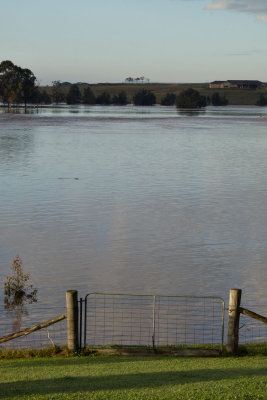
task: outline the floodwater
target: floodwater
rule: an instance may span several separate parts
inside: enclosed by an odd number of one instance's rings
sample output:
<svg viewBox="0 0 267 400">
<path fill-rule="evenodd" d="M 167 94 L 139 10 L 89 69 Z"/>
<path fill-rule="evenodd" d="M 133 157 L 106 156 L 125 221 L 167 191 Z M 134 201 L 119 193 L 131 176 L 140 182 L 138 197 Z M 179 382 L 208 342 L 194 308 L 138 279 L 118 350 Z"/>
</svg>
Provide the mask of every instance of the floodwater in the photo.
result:
<svg viewBox="0 0 267 400">
<path fill-rule="evenodd" d="M 267 258 L 267 109 L 256 107 L 211 107 L 199 112 L 179 112 L 173 107 L 101 107 L 63 107 L 32 110 L 28 114 L 6 113 L 3 108 L 0 113 L 0 276 L 2 288 L 6 274 L 10 274 L 12 259 L 18 253 L 22 259 L 24 271 L 30 274 L 32 284 L 38 288 L 39 304 L 64 306 L 66 289 L 78 289 L 80 298 L 89 292 L 106 292 L 220 296 L 227 300 L 229 289 L 235 287 L 242 288 L 245 303 L 261 304 L 266 294 Z"/>
</svg>

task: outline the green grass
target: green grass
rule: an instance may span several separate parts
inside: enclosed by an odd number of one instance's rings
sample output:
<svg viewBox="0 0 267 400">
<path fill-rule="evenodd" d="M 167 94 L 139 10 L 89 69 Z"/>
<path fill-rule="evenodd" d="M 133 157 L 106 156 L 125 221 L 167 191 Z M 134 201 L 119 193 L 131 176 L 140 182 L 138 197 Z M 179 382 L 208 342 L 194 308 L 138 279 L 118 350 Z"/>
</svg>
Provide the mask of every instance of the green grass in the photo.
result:
<svg viewBox="0 0 267 400">
<path fill-rule="evenodd" d="M 266 376 L 267 356 L 255 356 L 216 358 L 179 358 L 162 356 L 134 357 L 104 356 L 95 357 L 43 358 L 4 360 L 0 360 L 0 398 L 7 399 L 80 399 L 96 399 L 100 400 L 111 399 L 125 399 L 142 400 L 146 399 L 201 400 L 265 400 L 267 391 L 267 380 Z"/>
</svg>

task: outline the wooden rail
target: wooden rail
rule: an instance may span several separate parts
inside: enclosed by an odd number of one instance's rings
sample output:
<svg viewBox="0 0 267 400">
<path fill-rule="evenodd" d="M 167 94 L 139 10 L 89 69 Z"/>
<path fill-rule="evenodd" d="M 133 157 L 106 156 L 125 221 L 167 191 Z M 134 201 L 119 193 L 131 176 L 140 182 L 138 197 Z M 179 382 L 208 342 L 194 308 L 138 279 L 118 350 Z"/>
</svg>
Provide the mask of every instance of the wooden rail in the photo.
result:
<svg viewBox="0 0 267 400">
<path fill-rule="evenodd" d="M 62 314 L 54 318 L 38 324 L 31 327 L 25 329 L 25 330 L 6 335 L 0 338 L 0 343 L 3 343 L 14 339 L 22 336 L 26 336 L 38 330 L 45 328 L 62 320 L 66 318 L 66 314 Z"/>
<path fill-rule="evenodd" d="M 249 310 L 241 307 L 239 307 L 239 312 L 247 316 L 258 320 L 264 323 L 267 323 L 267 318 L 263 316 Z"/>
</svg>

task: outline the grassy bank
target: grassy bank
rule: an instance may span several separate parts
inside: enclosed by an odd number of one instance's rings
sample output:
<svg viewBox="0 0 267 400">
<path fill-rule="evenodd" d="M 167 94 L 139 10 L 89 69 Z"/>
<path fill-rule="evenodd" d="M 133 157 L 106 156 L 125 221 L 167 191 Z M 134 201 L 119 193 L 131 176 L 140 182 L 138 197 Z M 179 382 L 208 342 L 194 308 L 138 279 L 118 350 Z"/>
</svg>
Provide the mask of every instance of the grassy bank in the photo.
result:
<svg viewBox="0 0 267 400">
<path fill-rule="evenodd" d="M 265 400 L 267 380 L 266 376 L 267 356 L 248 356 L 237 358 L 180 358 L 155 356 L 151 357 L 132 357 L 98 356 L 96 357 L 42 358 L 9 360 L 0 360 L 0 398 L 9 399 L 102 399 L 139 399 L 212 400 L 228 400 L 232 399 L 245 400 Z"/>
<path fill-rule="evenodd" d="M 121 91 L 125 91 L 129 101 L 132 101 L 134 94 L 139 90 L 144 88 L 153 91 L 159 104 L 161 100 L 168 92 L 178 95 L 181 91 L 190 87 L 199 91 L 201 95 L 209 96 L 211 97 L 214 92 L 218 92 L 229 100 L 229 105 L 255 105 L 261 93 L 267 96 L 267 89 L 261 89 L 254 90 L 244 89 L 209 89 L 209 83 L 197 83 L 175 84 L 154 83 L 144 84 L 125 84 L 121 83 L 115 84 L 110 84 L 104 83 L 102 84 L 92 84 L 90 86 L 96 96 L 100 95 L 103 91 L 108 92 L 111 96 L 116 95 Z M 52 87 L 44 87 L 40 89 L 44 90 L 51 94 L 52 92 Z M 69 87 L 62 87 L 62 91 L 66 94 L 68 93 Z M 84 86 L 79 87 L 82 93 Z"/>
</svg>

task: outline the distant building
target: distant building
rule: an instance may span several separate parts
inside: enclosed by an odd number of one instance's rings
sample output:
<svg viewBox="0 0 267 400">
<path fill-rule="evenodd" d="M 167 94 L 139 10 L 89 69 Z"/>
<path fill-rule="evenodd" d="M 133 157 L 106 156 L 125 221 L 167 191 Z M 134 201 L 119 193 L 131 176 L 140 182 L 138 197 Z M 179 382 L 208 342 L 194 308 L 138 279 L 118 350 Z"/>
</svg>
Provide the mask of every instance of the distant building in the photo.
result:
<svg viewBox="0 0 267 400">
<path fill-rule="evenodd" d="M 261 82 L 257 80 L 229 80 L 225 81 L 214 81 L 210 83 L 209 87 L 213 89 L 235 88 L 242 89 L 255 89 L 260 88 L 265 85 Z"/>
<path fill-rule="evenodd" d="M 211 89 L 215 89 L 224 88 L 224 85 L 225 81 L 214 81 L 210 83 L 209 86 Z"/>
</svg>

